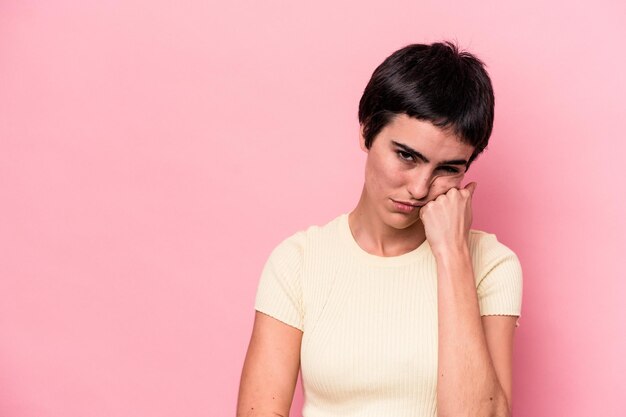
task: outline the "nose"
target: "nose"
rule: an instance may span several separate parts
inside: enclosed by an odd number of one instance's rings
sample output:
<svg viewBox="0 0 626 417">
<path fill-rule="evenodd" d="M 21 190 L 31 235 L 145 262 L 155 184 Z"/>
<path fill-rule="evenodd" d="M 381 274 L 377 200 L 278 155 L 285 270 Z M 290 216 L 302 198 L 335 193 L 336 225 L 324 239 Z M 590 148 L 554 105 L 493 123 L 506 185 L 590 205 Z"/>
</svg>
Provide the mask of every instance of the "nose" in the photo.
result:
<svg viewBox="0 0 626 417">
<path fill-rule="evenodd" d="M 421 168 L 416 168 L 414 172 L 410 175 L 408 185 L 408 190 L 412 198 L 421 202 L 427 198 L 428 196 L 432 181 L 430 170 L 425 167 Z"/>
</svg>

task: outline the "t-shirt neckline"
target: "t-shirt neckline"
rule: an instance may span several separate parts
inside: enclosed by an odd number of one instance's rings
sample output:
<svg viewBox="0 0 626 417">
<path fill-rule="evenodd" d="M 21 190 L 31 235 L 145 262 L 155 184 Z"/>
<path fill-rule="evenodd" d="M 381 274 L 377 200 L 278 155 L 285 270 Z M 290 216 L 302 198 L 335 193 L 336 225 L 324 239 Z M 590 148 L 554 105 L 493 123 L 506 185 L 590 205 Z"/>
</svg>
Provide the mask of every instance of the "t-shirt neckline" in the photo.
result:
<svg viewBox="0 0 626 417">
<path fill-rule="evenodd" d="M 370 264 L 381 266 L 400 266 L 413 263 L 426 254 L 430 253 L 430 247 L 428 241 L 426 240 L 419 246 L 411 251 L 401 255 L 387 257 L 371 254 L 366 251 L 358 244 L 353 235 L 349 225 L 349 213 L 343 213 L 339 218 L 339 226 L 341 234 L 351 248 L 351 249 L 355 256 Z"/>
</svg>

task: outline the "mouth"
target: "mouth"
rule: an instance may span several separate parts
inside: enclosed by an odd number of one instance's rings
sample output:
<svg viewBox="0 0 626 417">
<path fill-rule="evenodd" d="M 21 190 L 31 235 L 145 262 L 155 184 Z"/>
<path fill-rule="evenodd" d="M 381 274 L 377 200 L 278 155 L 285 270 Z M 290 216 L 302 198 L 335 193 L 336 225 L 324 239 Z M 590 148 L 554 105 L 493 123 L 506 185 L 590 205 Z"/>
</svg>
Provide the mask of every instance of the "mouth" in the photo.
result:
<svg viewBox="0 0 626 417">
<path fill-rule="evenodd" d="M 407 202 L 397 201 L 392 199 L 393 204 L 396 209 L 402 212 L 406 213 L 410 213 L 417 209 L 418 209 L 424 205 L 414 205 Z"/>
</svg>

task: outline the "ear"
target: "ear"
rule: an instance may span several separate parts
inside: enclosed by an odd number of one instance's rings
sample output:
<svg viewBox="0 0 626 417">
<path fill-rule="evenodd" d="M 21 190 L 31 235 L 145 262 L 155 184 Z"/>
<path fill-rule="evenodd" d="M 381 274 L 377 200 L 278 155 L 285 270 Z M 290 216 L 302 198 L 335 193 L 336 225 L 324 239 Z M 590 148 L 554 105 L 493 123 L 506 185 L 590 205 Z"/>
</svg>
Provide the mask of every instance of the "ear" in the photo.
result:
<svg viewBox="0 0 626 417">
<path fill-rule="evenodd" d="M 369 150 L 365 145 L 365 140 L 363 132 L 363 125 L 360 124 L 359 127 L 359 145 L 361 149 L 362 150 L 367 153 L 369 152 Z"/>
</svg>

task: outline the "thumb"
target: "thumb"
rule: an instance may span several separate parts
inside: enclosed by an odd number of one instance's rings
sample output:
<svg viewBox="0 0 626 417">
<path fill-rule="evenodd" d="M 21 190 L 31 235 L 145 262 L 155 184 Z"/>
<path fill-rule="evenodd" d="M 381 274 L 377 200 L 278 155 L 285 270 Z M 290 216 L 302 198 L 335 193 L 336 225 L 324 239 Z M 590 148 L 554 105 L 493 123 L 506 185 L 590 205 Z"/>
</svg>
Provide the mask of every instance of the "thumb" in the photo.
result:
<svg viewBox="0 0 626 417">
<path fill-rule="evenodd" d="M 470 182 L 463 188 L 470 191 L 470 197 L 473 197 L 474 192 L 477 186 L 477 183 L 475 182 Z"/>
</svg>

